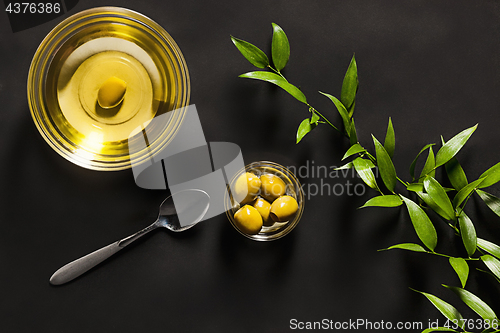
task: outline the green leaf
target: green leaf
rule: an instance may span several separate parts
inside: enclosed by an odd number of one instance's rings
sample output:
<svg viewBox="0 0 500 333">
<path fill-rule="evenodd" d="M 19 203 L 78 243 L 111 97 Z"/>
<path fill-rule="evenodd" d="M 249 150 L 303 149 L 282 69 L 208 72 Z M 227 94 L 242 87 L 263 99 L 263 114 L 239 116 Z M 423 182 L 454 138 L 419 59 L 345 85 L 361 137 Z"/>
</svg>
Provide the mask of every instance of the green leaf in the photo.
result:
<svg viewBox="0 0 500 333">
<path fill-rule="evenodd" d="M 232 36 L 231 37 L 232 41 L 244 57 L 253 65 L 259 68 L 265 68 L 269 65 L 269 61 L 267 56 L 264 52 L 254 45 L 250 43 Z"/>
<path fill-rule="evenodd" d="M 442 186 L 431 176 L 427 176 L 424 180 L 423 184 L 426 191 L 430 196 L 435 203 L 440 207 L 445 214 L 445 218 L 449 220 L 455 219 L 455 212 L 452 204 L 446 192 Z"/>
<path fill-rule="evenodd" d="M 359 208 L 370 207 L 396 207 L 401 205 L 402 204 L 402 200 L 396 195 L 384 195 L 382 196 L 378 196 L 370 199 L 362 206 Z"/>
<path fill-rule="evenodd" d="M 342 103 L 346 109 L 350 109 L 355 100 L 356 94 L 358 87 L 359 81 L 358 83 L 357 66 L 354 54 L 351 61 L 344 78 L 341 91 L 341 95 L 340 99 Z"/>
<path fill-rule="evenodd" d="M 352 145 L 358 142 L 357 133 L 354 121 L 354 118 L 351 118 L 350 132 L 349 135 L 351 145 Z"/>
<path fill-rule="evenodd" d="M 384 147 L 391 158 L 392 159 L 394 154 L 395 148 L 395 134 L 391 118 L 389 116 L 389 121 L 385 139 L 384 143 Z"/>
<path fill-rule="evenodd" d="M 477 238 L 475 229 L 473 224 L 469 217 L 462 211 L 458 218 L 462 240 L 469 257 L 475 253 L 477 246 Z"/>
<path fill-rule="evenodd" d="M 428 328 L 421 332 L 422 333 L 439 332 L 459 332 L 450 328 L 444 327 L 438 327 L 436 328 Z"/>
<path fill-rule="evenodd" d="M 312 112 L 311 121 L 310 119 L 310 124 L 318 125 L 318 122 L 320 118 L 318 114 L 317 116 L 317 113 L 313 111 L 310 112 Z"/>
<path fill-rule="evenodd" d="M 449 262 L 450 264 L 457 274 L 461 282 L 463 288 L 464 287 L 465 287 L 468 277 L 469 271 L 469 267 L 466 261 L 462 258 L 451 258 L 453 257 L 449 258 Z"/>
<path fill-rule="evenodd" d="M 433 295 L 410 288 L 410 289 L 423 295 L 449 320 L 452 321 L 461 322 L 459 321 L 463 318 L 459 311 L 454 307 L 450 304 Z"/>
<path fill-rule="evenodd" d="M 426 150 L 430 147 L 436 144 L 427 144 L 427 145 L 423 147 L 419 153 L 417 155 L 413 161 L 410 166 L 410 175 L 414 181 L 415 177 L 414 175 L 416 163 L 420 155 Z"/>
<path fill-rule="evenodd" d="M 353 168 L 354 166 L 352 162 L 350 162 L 344 165 L 333 169 L 334 171 L 338 170 L 349 169 Z"/>
<path fill-rule="evenodd" d="M 354 166 L 352 162 L 347 163 L 339 167 L 333 169 L 333 170 L 337 170 L 348 169 L 354 168 Z M 372 169 L 376 167 L 375 166 L 370 160 L 365 160 L 366 162 Z"/>
<path fill-rule="evenodd" d="M 477 238 L 477 246 L 482 249 L 497 257 L 499 260 L 500 258 L 500 246 L 499 246 L 496 244 L 480 238 Z"/>
<path fill-rule="evenodd" d="M 382 250 L 400 249 L 412 251 L 417 252 L 427 252 L 423 247 L 417 244 L 411 243 L 400 243 L 402 244 L 397 244 L 389 247 L 389 248 Z"/>
<path fill-rule="evenodd" d="M 491 194 L 481 190 L 477 189 L 476 188 L 476 192 L 486 204 L 493 212 L 499 216 L 500 216 L 500 198 L 497 197 Z"/>
<path fill-rule="evenodd" d="M 436 167 L 443 165 L 455 156 L 458 152 L 464 145 L 476 129 L 477 127 L 477 123 L 476 125 L 461 132 L 455 136 L 443 145 L 437 153 L 436 156 Z"/>
<path fill-rule="evenodd" d="M 354 101 L 351 106 L 351 107 L 346 109 L 348 112 L 349 117 L 352 117 L 354 112 L 356 101 Z"/>
<path fill-rule="evenodd" d="M 365 150 L 359 143 L 355 143 L 355 144 L 351 146 L 345 154 L 342 159 L 343 160 L 357 153 L 366 152 L 366 148 Z"/>
<path fill-rule="evenodd" d="M 371 164 L 366 160 L 360 157 L 357 158 L 353 160 L 353 164 L 357 172 L 363 181 L 370 187 L 379 191 L 380 191 L 376 182 L 375 176 L 374 175 L 371 169 L 373 164 Z"/>
<path fill-rule="evenodd" d="M 484 255 L 480 257 L 482 258 L 481 259 L 493 274 L 499 279 L 500 279 L 500 261 L 494 257 L 490 255 Z"/>
<path fill-rule="evenodd" d="M 356 101 L 355 99 L 354 103 L 352 103 L 351 107 L 348 109 L 346 109 L 348 114 L 349 114 L 349 118 L 350 116 L 351 118 L 354 113 L 354 108 L 356 105 Z"/>
<path fill-rule="evenodd" d="M 427 215 L 420 206 L 411 200 L 403 196 L 401 196 L 406 205 L 413 225 L 418 237 L 426 247 L 433 251 L 437 244 L 437 234 L 435 229 L 432 223 Z"/>
<path fill-rule="evenodd" d="M 429 147 L 429 150 L 427 159 L 419 177 L 419 181 L 424 178 L 428 175 L 432 177 L 435 177 L 435 160 L 434 153 L 432 147 Z"/>
<path fill-rule="evenodd" d="M 456 157 L 454 157 L 448 161 L 445 165 L 446 172 L 451 183 L 454 188 L 458 191 L 459 191 L 468 184 L 468 181 L 464 171 L 461 166 Z"/>
<path fill-rule="evenodd" d="M 423 183 L 413 183 L 407 186 L 407 188 L 408 191 L 418 192 L 422 192 L 424 191 L 424 187 Z"/>
<path fill-rule="evenodd" d="M 458 207 L 474 190 L 479 187 L 479 186 L 485 179 L 486 178 L 481 178 L 463 187 L 462 188 L 455 196 L 453 200 L 453 206 Z"/>
<path fill-rule="evenodd" d="M 490 186 L 493 185 L 499 181 L 500 181 L 500 163 L 497 163 L 497 164 L 485 171 L 479 178 L 487 177 L 487 179 L 481 184 L 480 188 L 485 188 Z"/>
<path fill-rule="evenodd" d="M 464 289 L 458 287 L 443 285 L 445 287 L 451 290 L 466 304 L 475 312 L 482 318 L 485 320 L 493 320 L 497 318 L 495 312 L 483 301 L 478 297 L 472 293 Z"/>
<path fill-rule="evenodd" d="M 315 124 L 311 124 L 309 118 L 307 118 L 303 120 L 299 126 L 296 137 L 296 143 L 299 143 L 305 135 L 315 128 L 316 126 Z"/>
<path fill-rule="evenodd" d="M 419 192 L 417 191 L 416 193 L 427 205 L 430 208 L 435 212 L 441 216 L 446 220 L 448 215 L 432 200 L 432 199 L 429 194 L 423 192 Z"/>
<path fill-rule="evenodd" d="M 319 93 L 329 98 L 335 105 L 343 121 L 344 126 L 346 134 L 350 133 L 350 129 L 351 121 L 347 111 L 341 101 L 340 101 L 335 97 L 329 94 L 319 91 Z"/>
<path fill-rule="evenodd" d="M 247 78 L 260 80 L 269 82 L 274 84 L 280 87 L 286 91 L 291 95 L 301 102 L 307 105 L 307 101 L 305 96 L 298 88 L 293 85 L 289 83 L 282 77 L 274 73 L 263 71 L 254 71 L 256 72 L 251 72 L 240 75 L 239 77 L 243 78 Z"/>
<path fill-rule="evenodd" d="M 397 178 L 396 171 L 390 156 L 389 155 L 382 144 L 372 135 L 372 137 L 376 150 L 377 164 L 379 168 L 380 174 L 384 183 L 389 191 L 394 192 L 395 184 L 396 186 Z"/>
<path fill-rule="evenodd" d="M 275 68 L 278 72 L 282 70 L 286 65 L 289 59 L 290 53 L 290 47 L 288 39 L 285 33 L 281 27 L 274 23 L 272 23 L 273 28 L 272 47 L 272 57 Z"/>
</svg>

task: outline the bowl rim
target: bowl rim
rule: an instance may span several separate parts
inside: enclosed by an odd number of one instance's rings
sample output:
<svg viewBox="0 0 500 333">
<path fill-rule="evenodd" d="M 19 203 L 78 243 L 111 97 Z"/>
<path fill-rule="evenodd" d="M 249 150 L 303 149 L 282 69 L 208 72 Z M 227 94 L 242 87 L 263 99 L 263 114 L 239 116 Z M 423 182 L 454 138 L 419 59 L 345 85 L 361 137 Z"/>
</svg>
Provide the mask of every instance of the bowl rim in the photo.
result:
<svg viewBox="0 0 500 333">
<path fill-rule="evenodd" d="M 289 169 L 282 165 L 275 162 L 267 161 L 258 161 L 247 164 L 244 168 L 237 171 L 231 179 L 228 179 L 227 189 L 225 193 L 224 204 L 227 218 L 233 227 L 242 235 L 252 240 L 259 241 L 271 241 L 279 239 L 290 233 L 297 225 L 302 217 L 305 205 L 305 197 L 303 189 L 298 179 Z M 289 177 L 295 189 L 298 203 L 299 203 L 299 208 L 296 214 L 292 220 L 284 223 L 282 228 L 276 232 L 268 235 L 261 233 L 253 235 L 247 234 L 240 230 L 235 224 L 233 215 L 232 197 L 230 186 L 243 172 L 246 172 L 258 166 L 258 167 L 265 166 L 275 168 Z"/>
<path fill-rule="evenodd" d="M 130 168 L 148 161 L 153 156 L 171 142 L 177 133 L 184 118 L 190 99 L 191 89 L 189 71 L 184 57 L 176 42 L 166 30 L 155 21 L 143 14 L 127 8 L 111 6 L 104 6 L 86 9 L 76 13 L 59 22 L 44 38 L 38 47 L 32 59 L 28 73 L 27 84 L 28 102 L 32 118 L 40 134 L 53 150 L 70 162 L 88 169 L 103 171 L 116 171 Z M 165 135 L 159 136 L 157 145 L 151 148 L 148 144 L 149 149 L 120 156 L 115 158 L 111 155 L 93 154 L 92 159 L 76 153 L 77 147 L 71 141 L 64 138 L 58 133 L 59 129 L 57 126 L 49 126 L 50 119 L 49 112 L 44 100 L 46 92 L 45 82 L 46 74 L 52 62 L 52 57 L 77 28 L 84 27 L 94 18 L 106 18 L 110 19 L 114 17 L 129 20 L 145 28 L 148 33 L 161 40 L 164 45 L 173 56 L 166 54 L 168 59 L 175 64 L 176 76 L 176 82 L 179 82 L 176 97 L 178 101 L 171 111 L 175 111 L 176 115 L 172 117 L 172 131 Z M 108 156 L 110 160 L 105 160 L 103 156 Z M 49 119 L 43 119 L 45 115 Z"/>
</svg>

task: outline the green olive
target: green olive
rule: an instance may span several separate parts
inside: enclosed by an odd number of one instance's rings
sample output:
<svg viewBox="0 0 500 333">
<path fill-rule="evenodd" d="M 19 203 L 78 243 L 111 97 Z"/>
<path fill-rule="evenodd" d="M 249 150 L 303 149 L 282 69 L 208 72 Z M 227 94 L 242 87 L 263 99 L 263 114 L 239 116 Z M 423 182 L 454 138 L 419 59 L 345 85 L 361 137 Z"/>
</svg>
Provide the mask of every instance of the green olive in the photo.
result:
<svg viewBox="0 0 500 333">
<path fill-rule="evenodd" d="M 271 202 L 275 201 L 279 197 L 285 194 L 286 186 L 283 180 L 279 177 L 273 174 L 265 174 L 261 176 L 261 195 L 266 199 Z"/>
<path fill-rule="evenodd" d="M 270 213 L 271 205 L 269 202 L 262 198 L 259 198 L 254 201 L 253 206 L 260 214 L 262 217 L 264 226 L 271 226 L 274 222 L 270 217 Z"/>
<path fill-rule="evenodd" d="M 261 229 L 263 225 L 263 221 L 261 216 L 257 209 L 249 205 L 244 205 L 235 213 L 234 218 L 236 224 L 239 229 L 243 232 L 247 234 L 257 234 Z"/>
<path fill-rule="evenodd" d="M 289 220 L 296 213 L 298 209 L 298 204 L 294 197 L 284 195 L 275 200 L 271 206 L 270 216 L 274 221 L 279 222 L 285 222 Z"/>
<path fill-rule="evenodd" d="M 261 180 L 254 174 L 249 172 L 245 172 L 247 173 L 241 175 L 236 181 L 233 188 L 233 195 L 236 201 L 241 204 L 245 204 L 251 202 L 256 198 L 259 193 L 261 185 Z"/>
</svg>

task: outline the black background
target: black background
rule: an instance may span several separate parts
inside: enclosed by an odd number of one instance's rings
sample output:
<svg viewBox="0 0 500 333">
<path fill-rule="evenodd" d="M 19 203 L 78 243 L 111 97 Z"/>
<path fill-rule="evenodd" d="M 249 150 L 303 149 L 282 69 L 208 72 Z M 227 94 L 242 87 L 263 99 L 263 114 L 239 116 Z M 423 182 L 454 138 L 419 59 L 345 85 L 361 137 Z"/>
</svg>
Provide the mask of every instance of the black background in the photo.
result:
<svg viewBox="0 0 500 333">
<path fill-rule="evenodd" d="M 469 319 L 479 318 L 440 284 L 461 285 L 445 258 L 401 251 L 376 252 L 381 249 L 400 242 L 418 242 L 405 208 L 355 210 L 374 194 L 370 189 L 363 197 L 324 195 L 308 199 L 302 220 L 292 233 L 277 241 L 262 243 L 243 238 L 222 214 L 179 235 L 160 229 L 75 281 L 57 288 L 48 284 L 50 275 L 65 263 L 130 234 L 153 222 L 166 192 L 141 189 L 135 185 L 131 171 L 100 172 L 83 169 L 61 158 L 44 142 L 31 119 L 26 96 L 26 80 L 31 58 L 45 35 L 64 18 L 80 10 L 105 5 L 123 6 L 145 14 L 163 26 L 179 44 L 190 70 L 193 103 L 197 106 L 207 141 L 231 141 L 241 146 L 246 163 L 267 159 L 289 166 L 316 165 L 337 166 L 349 143 L 326 125 L 319 127 L 296 146 L 295 135 L 298 124 L 308 115 L 306 107 L 270 84 L 236 78 L 240 74 L 254 69 L 230 42 L 230 34 L 249 41 L 270 53 L 271 22 L 277 22 L 286 32 L 291 44 L 291 56 L 284 75 L 303 90 L 312 105 L 339 124 L 333 104 L 316 92 L 321 89 L 339 97 L 342 79 L 354 52 L 357 58 L 360 84 L 355 115 L 360 142 L 372 150 L 371 133 L 383 140 L 389 115 L 393 120 L 397 138 L 395 164 L 400 176 L 408 180 L 408 166 L 421 147 L 430 142 L 439 143 L 441 133 L 447 139 L 478 122 L 480 126 L 458 156 L 471 182 L 500 159 L 499 115 L 500 109 L 500 1 L 478 1 L 233 1 L 114 1 L 84 0 L 65 15 L 34 28 L 13 34 L 6 13 L 0 14 L 0 224 L 0 332 L 284 332 L 290 330 L 290 320 L 317 321 L 327 318 L 338 322 L 359 319 L 390 323 L 437 320 L 444 325 L 444 317 L 423 297 L 407 287 L 430 292 L 455 305 Z M 467 211 L 475 223 L 479 236 L 500 244 L 500 220 L 476 198 L 471 199 Z M 500 313 L 500 286 L 492 278 L 476 271 L 473 265 L 467 287 Z M 459 240 L 433 215 L 439 237 L 438 251 L 457 255 L 464 254 Z M 359 182 L 357 178 L 322 179 L 329 184 Z M 321 178 L 301 178 L 303 184 L 321 184 Z M 488 191 L 500 195 L 498 184 Z"/>
</svg>

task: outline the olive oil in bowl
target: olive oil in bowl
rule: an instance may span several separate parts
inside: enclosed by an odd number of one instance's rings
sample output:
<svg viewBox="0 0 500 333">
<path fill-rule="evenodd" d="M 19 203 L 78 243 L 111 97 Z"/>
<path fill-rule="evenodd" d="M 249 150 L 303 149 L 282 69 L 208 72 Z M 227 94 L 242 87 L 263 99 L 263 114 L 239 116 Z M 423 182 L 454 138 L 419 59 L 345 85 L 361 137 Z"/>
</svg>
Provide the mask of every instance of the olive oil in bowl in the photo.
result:
<svg viewBox="0 0 500 333">
<path fill-rule="evenodd" d="M 87 168 L 101 170 L 119 170 L 148 159 L 172 140 L 183 118 L 189 99 L 189 78 L 186 65 L 178 47 L 168 34 L 159 25 L 139 14 L 122 8 L 104 7 L 81 12 L 65 20 L 52 31 L 41 44 L 33 60 L 28 82 L 28 95 L 34 120 L 42 135 L 57 152 L 71 161 Z M 102 88 L 117 94 L 116 105 L 103 105 L 99 103 L 99 93 L 103 92 Z M 147 130 L 147 147 L 134 144 L 134 140 L 143 140 Z M 151 121 L 159 115 L 168 115 L 163 122 Z"/>
</svg>

